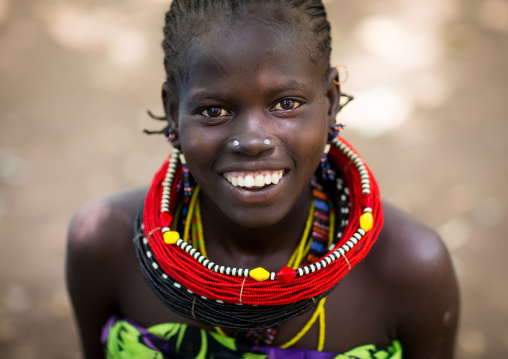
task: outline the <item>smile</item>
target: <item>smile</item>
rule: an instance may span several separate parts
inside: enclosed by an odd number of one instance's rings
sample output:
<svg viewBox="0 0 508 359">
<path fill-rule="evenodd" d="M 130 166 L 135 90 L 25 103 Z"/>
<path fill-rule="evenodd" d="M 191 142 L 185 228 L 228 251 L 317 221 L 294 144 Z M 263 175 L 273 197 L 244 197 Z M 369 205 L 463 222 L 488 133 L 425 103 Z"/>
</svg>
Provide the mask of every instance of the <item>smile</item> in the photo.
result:
<svg viewBox="0 0 508 359">
<path fill-rule="evenodd" d="M 245 172 L 230 172 L 224 173 L 224 177 L 235 187 L 249 188 L 260 189 L 272 184 L 277 185 L 282 178 L 284 171 L 282 170 L 275 171 L 267 171 Z"/>
</svg>

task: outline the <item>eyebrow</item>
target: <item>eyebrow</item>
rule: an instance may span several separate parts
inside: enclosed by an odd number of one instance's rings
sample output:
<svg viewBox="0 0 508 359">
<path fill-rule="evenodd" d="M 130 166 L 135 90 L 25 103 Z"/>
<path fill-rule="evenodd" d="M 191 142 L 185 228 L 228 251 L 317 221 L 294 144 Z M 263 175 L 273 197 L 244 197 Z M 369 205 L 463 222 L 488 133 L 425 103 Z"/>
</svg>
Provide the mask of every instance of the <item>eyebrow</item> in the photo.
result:
<svg viewBox="0 0 508 359">
<path fill-rule="evenodd" d="M 207 90 L 199 90 L 190 94 L 192 95 L 189 98 L 190 103 L 198 101 L 209 100 L 226 99 L 227 97 L 225 94 L 217 92 L 211 92 Z"/>
<path fill-rule="evenodd" d="M 304 82 L 302 82 L 295 80 L 288 80 L 288 81 L 275 88 L 270 88 L 265 92 L 270 96 L 277 96 L 277 95 L 285 92 L 298 91 L 302 91 L 306 90 L 309 86 Z"/>
<path fill-rule="evenodd" d="M 305 82 L 301 82 L 296 80 L 288 80 L 288 81 L 274 88 L 269 88 L 263 93 L 269 97 L 275 97 L 280 94 L 286 92 L 299 91 L 303 91 L 309 87 Z M 197 89 L 195 92 L 191 92 L 189 99 L 190 102 L 193 102 L 207 100 L 222 100 L 226 99 L 230 96 L 220 90 L 216 91 L 204 90 Z"/>
</svg>

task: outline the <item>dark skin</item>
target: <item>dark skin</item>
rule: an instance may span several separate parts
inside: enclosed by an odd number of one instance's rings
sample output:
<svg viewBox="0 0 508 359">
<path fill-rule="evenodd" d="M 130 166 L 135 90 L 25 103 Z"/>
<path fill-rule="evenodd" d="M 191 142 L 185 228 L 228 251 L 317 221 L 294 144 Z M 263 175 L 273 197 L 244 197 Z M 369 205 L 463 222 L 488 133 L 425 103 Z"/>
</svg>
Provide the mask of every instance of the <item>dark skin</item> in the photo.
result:
<svg viewBox="0 0 508 359">
<path fill-rule="evenodd" d="M 340 110 L 338 89 L 333 83 L 336 72 L 332 69 L 323 82 L 322 66 L 308 60 L 293 39 L 268 26 L 247 18 L 216 40 L 191 48 L 188 80 L 180 86 L 179 99 L 167 92 L 163 95 L 168 118 L 179 130 L 177 145 L 185 153 L 191 172 L 202 187 L 200 198 L 208 255 L 216 263 L 245 268 L 263 267 L 275 271 L 285 265 L 300 238 L 311 201 L 309 181 L 318 163 L 336 113 Z M 458 289 L 448 252 L 435 232 L 388 204 L 384 202 L 385 223 L 377 241 L 365 259 L 350 271 L 328 298 L 326 304 L 326 338 L 324 351 L 341 353 L 364 344 L 386 345 L 396 338 L 401 342 L 405 358 L 452 358 L 459 308 Z M 101 358 L 103 353 L 99 341 L 101 329 L 111 314 L 118 313 L 146 327 L 165 322 L 179 322 L 203 328 L 201 324 L 175 314 L 155 296 L 142 276 L 134 252 L 132 222 L 147 189 L 138 189 L 86 205 L 73 218 L 69 233 L 67 279 L 86 358 Z M 234 187 L 224 179 L 224 172 L 284 169 L 284 176 L 279 184 L 260 190 L 251 190 Z M 291 320 L 279 328 L 273 345 L 280 345 L 293 337 L 311 316 L 311 311 Z M 294 347 L 316 349 L 318 326 L 314 326 Z M 229 145 L 235 138 L 242 144 L 237 149 Z M 270 138 L 270 146 L 262 144 L 265 138 Z"/>
</svg>

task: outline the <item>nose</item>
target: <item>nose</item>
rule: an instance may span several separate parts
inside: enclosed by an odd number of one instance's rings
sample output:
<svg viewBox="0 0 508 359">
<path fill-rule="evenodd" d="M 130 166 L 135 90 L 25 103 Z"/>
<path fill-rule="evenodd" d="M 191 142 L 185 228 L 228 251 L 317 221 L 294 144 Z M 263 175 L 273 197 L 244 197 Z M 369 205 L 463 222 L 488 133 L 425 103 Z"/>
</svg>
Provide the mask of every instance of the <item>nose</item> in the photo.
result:
<svg viewBox="0 0 508 359">
<path fill-rule="evenodd" d="M 229 139 L 227 145 L 230 150 L 237 153 L 242 153 L 251 156 L 256 156 L 263 153 L 269 154 L 276 147 L 276 139 L 273 135 L 268 119 L 255 118 L 236 119 L 241 123 L 237 123 L 236 130 Z"/>
<path fill-rule="evenodd" d="M 263 139 L 261 138 L 244 138 L 236 137 L 231 139 L 228 144 L 228 148 L 234 152 L 244 153 L 250 156 L 255 156 L 261 153 L 269 151 L 275 149 L 275 140 L 272 135 Z"/>
</svg>

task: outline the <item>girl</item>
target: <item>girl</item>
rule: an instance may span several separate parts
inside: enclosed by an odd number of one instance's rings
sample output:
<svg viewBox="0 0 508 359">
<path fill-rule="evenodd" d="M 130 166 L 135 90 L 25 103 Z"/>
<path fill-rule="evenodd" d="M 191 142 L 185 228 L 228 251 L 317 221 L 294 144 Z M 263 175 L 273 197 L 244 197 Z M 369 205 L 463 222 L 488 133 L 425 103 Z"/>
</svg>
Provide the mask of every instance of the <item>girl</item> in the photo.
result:
<svg viewBox="0 0 508 359">
<path fill-rule="evenodd" d="M 434 232 L 385 202 L 381 205 L 376 181 L 364 161 L 338 134 L 341 126 L 335 123 L 342 95 L 336 69 L 330 67 L 330 27 L 320 0 L 174 0 L 166 17 L 164 40 L 166 78 L 162 93 L 167 127 L 162 131 L 174 147 L 156 174 L 149 189 L 138 189 L 86 205 L 74 216 L 69 231 L 67 279 L 86 358 L 133 358 L 452 358 L 458 315 L 458 289 L 448 253 Z"/>
</svg>

